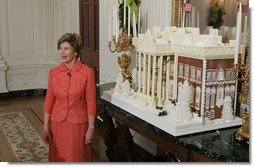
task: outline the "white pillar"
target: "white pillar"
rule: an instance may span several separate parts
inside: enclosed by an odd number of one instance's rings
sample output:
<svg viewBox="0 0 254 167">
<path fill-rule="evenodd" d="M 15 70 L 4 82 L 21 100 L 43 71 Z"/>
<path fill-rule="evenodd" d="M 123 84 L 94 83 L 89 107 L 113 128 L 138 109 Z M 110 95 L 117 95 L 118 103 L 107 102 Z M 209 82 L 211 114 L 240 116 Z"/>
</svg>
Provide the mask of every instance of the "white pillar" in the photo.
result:
<svg viewBox="0 0 254 167">
<path fill-rule="evenodd" d="M 138 93 L 141 93 L 141 53 L 137 52 L 138 58 Z"/>
<path fill-rule="evenodd" d="M 161 54 L 159 57 L 159 64 L 160 70 L 159 68 L 158 78 L 157 91 L 158 105 L 161 106 L 162 106 L 162 78 L 163 64 L 163 57 Z"/>
<path fill-rule="evenodd" d="M 156 66 L 156 57 L 154 54 L 153 58 L 153 62 L 152 75 L 152 99 L 154 103 L 153 104 L 153 105 L 157 105 L 155 103 L 155 84 L 156 76 L 155 78 Z"/>
<path fill-rule="evenodd" d="M 151 59 L 152 55 L 148 55 L 148 67 L 147 82 L 147 95 L 150 96 L 150 92 L 151 82 Z"/>
<path fill-rule="evenodd" d="M 166 73 L 166 94 L 165 98 L 166 96 L 166 101 L 164 102 L 168 103 L 169 101 L 169 87 L 170 73 L 170 56 L 167 57 Z"/>
<path fill-rule="evenodd" d="M 165 103 L 166 89 L 166 84 L 165 86 L 166 82 L 165 78 L 166 79 L 165 77 L 163 80 L 164 73 L 166 76 L 167 63 L 166 65 L 167 57 L 166 55 L 163 55 L 162 60 L 163 58 L 163 64 L 162 68 L 163 66 L 162 70 L 163 68 L 162 73 L 162 98 L 163 106 L 165 104 L 164 101 Z"/>
<path fill-rule="evenodd" d="M 142 89 L 143 95 L 146 95 L 147 91 L 146 93 L 146 88 L 147 86 L 146 85 L 147 81 L 146 83 L 147 77 L 146 78 L 147 74 L 146 76 L 147 70 L 147 63 L 146 65 L 147 54 L 143 53 L 143 79 L 142 77 L 143 81 L 142 80 L 143 84 Z"/>
<path fill-rule="evenodd" d="M 177 90 L 176 92 L 177 88 L 177 84 L 178 86 L 177 82 L 178 78 L 177 76 L 178 72 L 178 56 L 176 52 L 175 55 L 174 60 L 175 58 L 174 63 L 174 72 L 173 81 L 174 79 L 173 89 L 174 93 L 173 91 L 173 99 L 176 99 L 177 95 Z"/>
</svg>

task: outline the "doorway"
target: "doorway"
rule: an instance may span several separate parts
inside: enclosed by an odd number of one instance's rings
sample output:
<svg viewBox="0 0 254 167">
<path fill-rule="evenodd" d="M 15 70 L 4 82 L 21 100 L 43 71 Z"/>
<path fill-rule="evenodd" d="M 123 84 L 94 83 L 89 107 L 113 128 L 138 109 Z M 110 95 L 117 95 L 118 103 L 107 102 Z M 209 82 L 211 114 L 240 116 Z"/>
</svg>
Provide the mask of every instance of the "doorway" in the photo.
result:
<svg viewBox="0 0 254 167">
<path fill-rule="evenodd" d="M 81 54 L 81 62 L 86 64 L 93 69 L 94 69 L 95 75 L 96 83 L 99 83 L 99 0 L 79 0 L 80 18 L 80 34 L 82 38 L 83 48 Z"/>
</svg>

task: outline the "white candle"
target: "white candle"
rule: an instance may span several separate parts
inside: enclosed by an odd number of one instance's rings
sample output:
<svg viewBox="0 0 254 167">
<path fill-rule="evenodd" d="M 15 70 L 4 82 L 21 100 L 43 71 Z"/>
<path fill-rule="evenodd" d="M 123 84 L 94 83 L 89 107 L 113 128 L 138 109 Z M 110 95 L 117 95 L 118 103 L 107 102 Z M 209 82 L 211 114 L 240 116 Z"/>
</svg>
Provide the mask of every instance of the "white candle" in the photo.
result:
<svg viewBox="0 0 254 167">
<path fill-rule="evenodd" d="M 109 30 L 108 36 L 108 40 L 111 41 L 111 28 L 112 18 L 110 13 L 109 20 L 109 27 L 108 32 Z"/>
<path fill-rule="evenodd" d="M 123 22 L 124 20 L 124 26 L 126 26 L 126 0 L 124 0 L 124 17 Z"/>
<path fill-rule="evenodd" d="M 136 17 L 134 11 L 133 13 L 133 37 L 137 37 L 136 26 Z"/>
<path fill-rule="evenodd" d="M 141 10 L 139 6 L 139 10 L 138 21 L 138 35 L 140 32 L 140 22 L 141 14 Z"/>
<path fill-rule="evenodd" d="M 240 42 L 241 26 L 241 20 L 242 6 L 240 2 L 239 9 L 237 16 L 237 26 L 236 39 L 235 54 L 234 60 L 234 64 L 238 64 L 238 58 L 239 48 Z"/>
<path fill-rule="evenodd" d="M 142 32 L 146 32 L 146 13 L 145 11 L 142 17 L 143 22 L 142 25 Z"/>
<path fill-rule="evenodd" d="M 242 64 L 244 64 L 245 56 L 245 49 L 247 41 L 247 16 L 245 16 L 244 25 L 243 39 L 242 44 L 243 47 L 242 48 L 241 63 Z"/>
<path fill-rule="evenodd" d="M 130 6 L 128 6 L 128 36 L 130 36 L 130 22 L 131 18 L 130 13 L 131 15 Z"/>
<path fill-rule="evenodd" d="M 147 31 L 148 27 L 148 11 L 146 11 L 146 19 L 145 17 L 146 21 L 146 28 L 145 28 Z"/>
<path fill-rule="evenodd" d="M 192 9 L 191 13 L 192 19 L 191 17 L 192 25 L 190 26 L 195 27 L 196 27 L 195 24 L 195 17 L 196 19 L 195 14 L 195 6 L 193 6 Z"/>
<path fill-rule="evenodd" d="M 185 20 L 186 13 L 184 8 L 186 3 L 186 0 L 184 0 L 183 11 L 183 20 L 182 27 L 185 27 L 186 18 Z"/>
<path fill-rule="evenodd" d="M 117 35 L 116 34 L 116 26 L 117 12 L 115 4 L 113 7 L 113 22 L 112 24 L 113 36 Z"/>
<path fill-rule="evenodd" d="M 186 13 L 184 9 L 183 14 L 183 16 L 182 21 L 183 19 L 182 26 L 183 27 L 185 27 L 185 17 Z"/>
<path fill-rule="evenodd" d="M 199 29 L 199 22 L 200 20 L 199 15 L 199 11 L 197 11 L 197 26 Z"/>
<path fill-rule="evenodd" d="M 238 64 L 238 42 L 237 41 L 239 37 L 238 38 L 238 33 L 236 33 L 236 37 L 235 48 L 234 63 L 234 64 Z M 238 21 L 239 15 L 238 17 L 239 13 L 237 13 L 237 22 L 238 22 Z M 237 28 L 238 30 L 238 25 Z M 238 23 L 237 23 L 237 24 L 238 24 Z"/>
<path fill-rule="evenodd" d="M 119 18 L 118 20 L 119 16 L 118 18 L 119 15 L 117 11 L 116 24 L 116 42 L 118 42 L 119 28 Z"/>
<path fill-rule="evenodd" d="M 191 27 L 191 13 L 189 13 L 187 14 L 188 18 L 188 26 Z"/>
</svg>

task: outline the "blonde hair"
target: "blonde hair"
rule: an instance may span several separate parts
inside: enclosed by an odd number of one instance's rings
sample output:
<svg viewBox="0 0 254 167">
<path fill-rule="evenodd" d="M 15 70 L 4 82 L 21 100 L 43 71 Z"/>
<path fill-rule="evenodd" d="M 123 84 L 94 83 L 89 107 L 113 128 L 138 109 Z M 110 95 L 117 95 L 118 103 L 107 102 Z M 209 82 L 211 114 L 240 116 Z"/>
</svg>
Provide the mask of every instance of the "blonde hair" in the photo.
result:
<svg viewBox="0 0 254 167">
<path fill-rule="evenodd" d="M 76 56 L 77 58 L 80 57 L 82 48 L 82 43 L 81 36 L 79 34 L 75 33 L 65 33 L 65 34 L 61 36 L 57 43 L 58 47 L 57 49 L 59 50 L 60 45 L 64 42 L 68 42 L 74 49 L 74 50 L 77 54 Z"/>
</svg>

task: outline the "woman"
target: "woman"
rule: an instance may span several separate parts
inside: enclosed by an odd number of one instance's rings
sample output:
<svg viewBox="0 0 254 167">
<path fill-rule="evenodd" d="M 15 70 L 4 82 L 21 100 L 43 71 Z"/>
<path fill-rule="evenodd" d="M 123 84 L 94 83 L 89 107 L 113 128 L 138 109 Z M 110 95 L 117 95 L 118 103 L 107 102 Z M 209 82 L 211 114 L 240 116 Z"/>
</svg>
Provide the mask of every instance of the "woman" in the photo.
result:
<svg viewBox="0 0 254 167">
<path fill-rule="evenodd" d="M 43 109 L 44 115 L 44 128 L 45 140 L 49 145 L 49 161 L 66 162 L 88 162 L 92 161 L 92 153 L 91 146 L 93 138 L 96 109 L 96 104 L 95 81 L 93 70 L 80 62 L 78 58 L 81 52 L 81 39 L 79 35 L 75 33 L 65 33 L 58 41 L 58 48 L 60 57 L 62 62 L 58 67 L 51 69 L 49 76 L 47 93 L 46 96 Z"/>
</svg>

